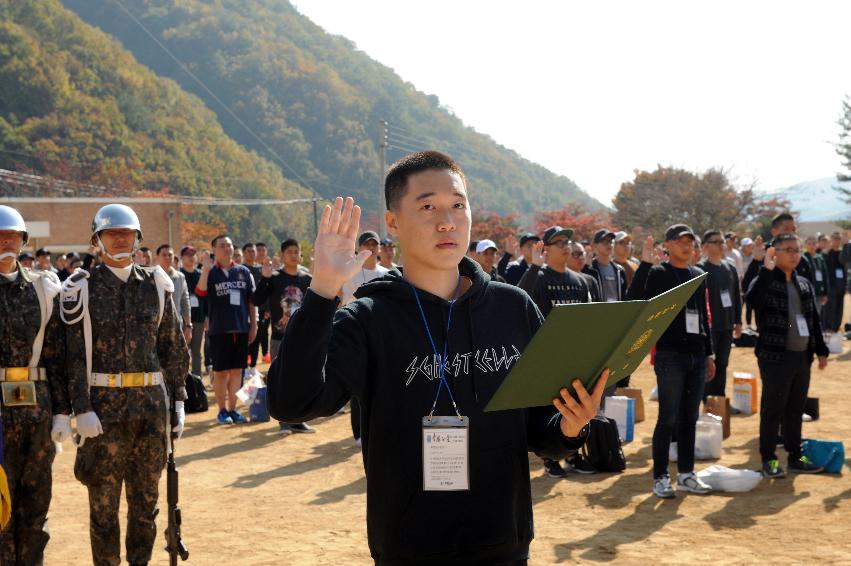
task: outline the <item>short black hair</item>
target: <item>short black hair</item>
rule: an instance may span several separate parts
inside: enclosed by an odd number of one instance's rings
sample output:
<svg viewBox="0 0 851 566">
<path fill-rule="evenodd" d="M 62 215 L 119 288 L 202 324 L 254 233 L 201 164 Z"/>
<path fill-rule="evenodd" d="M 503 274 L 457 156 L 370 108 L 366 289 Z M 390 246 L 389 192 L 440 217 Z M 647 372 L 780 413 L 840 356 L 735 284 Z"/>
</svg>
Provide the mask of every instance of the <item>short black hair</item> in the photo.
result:
<svg viewBox="0 0 851 566">
<path fill-rule="evenodd" d="M 151 251 L 150 248 L 146 247 L 147 246 L 143 246 L 139 248 L 140 253 L 141 252 L 145 252 L 146 253 Z"/>
<path fill-rule="evenodd" d="M 156 248 L 156 250 L 155 254 L 158 256 L 163 249 L 168 249 L 172 248 L 172 246 L 168 244 L 162 244 Z"/>
<path fill-rule="evenodd" d="M 710 238 L 712 236 L 717 235 L 721 236 L 721 232 L 719 230 L 711 229 L 706 231 L 703 235 L 702 240 L 704 242 Z"/>
<path fill-rule="evenodd" d="M 289 238 L 282 242 L 280 248 L 280 252 L 284 252 L 290 247 L 294 246 L 300 248 L 300 245 L 297 239 Z"/>
<path fill-rule="evenodd" d="M 222 238 L 230 238 L 229 234 L 225 233 L 223 233 L 214 237 L 211 242 L 211 246 L 215 249 L 218 240 Z"/>
<path fill-rule="evenodd" d="M 443 153 L 431 150 L 412 153 L 400 159 L 390 166 L 385 179 L 385 203 L 388 210 L 394 209 L 404 195 L 407 188 L 409 176 L 428 170 L 447 170 L 460 176 L 466 186 L 466 178 L 459 164 L 449 156 Z"/>
<path fill-rule="evenodd" d="M 247 243 L 242 246 L 242 250 L 243 252 L 250 247 L 255 247 L 256 250 L 256 247 L 254 243 L 248 242 L 250 243 Z"/>
<path fill-rule="evenodd" d="M 783 212 L 776 215 L 772 220 L 771 224 L 771 228 L 775 229 L 779 227 L 780 224 L 787 221 L 794 221 L 794 218 L 791 213 L 787 212 Z"/>
<path fill-rule="evenodd" d="M 255 245 L 256 248 L 262 247 L 266 248 L 267 247 L 265 243 L 261 242 L 257 242 Z"/>
</svg>

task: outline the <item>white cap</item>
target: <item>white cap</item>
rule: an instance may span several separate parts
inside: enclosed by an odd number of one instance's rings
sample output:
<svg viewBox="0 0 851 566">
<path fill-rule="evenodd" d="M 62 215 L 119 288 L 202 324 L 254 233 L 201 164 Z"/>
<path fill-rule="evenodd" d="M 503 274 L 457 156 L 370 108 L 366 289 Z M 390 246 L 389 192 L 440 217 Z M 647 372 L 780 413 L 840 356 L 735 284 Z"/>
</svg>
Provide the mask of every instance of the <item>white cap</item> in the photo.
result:
<svg viewBox="0 0 851 566">
<path fill-rule="evenodd" d="M 614 240 L 615 242 L 619 242 L 627 238 L 629 238 L 629 235 L 624 231 L 617 231 L 619 232 L 615 232 L 615 236 Z"/>
<path fill-rule="evenodd" d="M 476 253 L 482 253 L 490 248 L 497 249 L 499 248 L 497 246 L 492 240 L 486 239 L 478 242 L 476 249 Z"/>
<path fill-rule="evenodd" d="M 754 243 L 752 239 L 747 237 L 745 238 L 743 238 L 740 243 L 742 245 L 740 246 L 745 246 L 750 245 Z"/>
</svg>

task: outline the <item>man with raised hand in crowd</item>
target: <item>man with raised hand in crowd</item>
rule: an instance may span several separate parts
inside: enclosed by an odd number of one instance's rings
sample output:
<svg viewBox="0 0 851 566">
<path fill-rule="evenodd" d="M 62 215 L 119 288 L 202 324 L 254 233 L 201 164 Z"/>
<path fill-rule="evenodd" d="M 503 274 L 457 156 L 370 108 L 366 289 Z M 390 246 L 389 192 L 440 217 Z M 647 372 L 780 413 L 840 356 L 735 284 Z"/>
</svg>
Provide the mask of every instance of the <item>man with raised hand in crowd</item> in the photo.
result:
<svg viewBox="0 0 851 566">
<path fill-rule="evenodd" d="M 518 286 L 528 293 L 545 318 L 556 305 L 591 302 L 591 294 L 588 286 L 582 276 L 568 269 L 567 265 L 571 248 L 570 243 L 574 230 L 553 225 L 544 232 L 543 239 L 534 245 L 531 256 L 531 265 L 520 281 Z M 559 478 L 566 477 L 568 471 L 563 468 L 558 460 L 545 458 L 543 463 L 548 477 Z M 593 469 L 584 465 L 584 460 L 576 460 L 568 463 L 568 467 L 579 473 L 593 473 Z"/>
<path fill-rule="evenodd" d="M 726 373 L 733 340 L 741 335 L 742 327 L 741 321 L 742 299 L 738 274 L 733 264 L 726 258 L 724 238 L 719 230 L 709 230 L 704 233 L 702 247 L 705 259 L 696 266 L 708 274 L 706 281 L 711 322 L 710 326 L 715 359 L 715 377 L 705 384 L 704 399 L 708 396 L 726 396 Z"/>
<path fill-rule="evenodd" d="M 678 463 L 677 489 L 699 494 L 708 494 L 712 489 L 694 474 L 694 455 L 696 428 L 706 378 L 713 379 L 715 371 L 713 351 L 706 304 L 706 286 L 701 285 L 657 342 L 654 365 L 657 381 L 659 411 L 652 442 L 653 462 L 653 494 L 660 498 L 672 498 L 676 496 L 671 484 L 668 468 L 670 443 L 676 427 L 678 446 Z M 701 275 L 702 271 L 689 265 L 693 257 L 696 237 L 690 227 L 684 224 L 674 224 L 665 231 L 665 244 L 669 257 L 669 262 L 661 262 L 661 258 L 654 253 L 653 237 L 647 237 L 643 247 L 641 263 L 628 293 L 628 299 L 650 299 Z"/>
<path fill-rule="evenodd" d="M 731 231 L 727 231 L 723 236 L 725 245 L 724 254 L 725 258 L 732 263 L 736 270 L 739 280 L 740 285 L 745 272 L 745 267 L 742 253 L 738 248 L 739 242 L 737 234 Z"/>
<path fill-rule="evenodd" d="M 509 367 L 480 368 L 471 361 L 483 348 L 522 352 L 543 320 L 538 310 L 525 294 L 510 286 L 490 281 L 476 263 L 465 257 L 471 222 L 465 175 L 452 159 L 436 151 L 409 155 L 390 167 L 385 184 L 387 226 L 405 251 L 404 279 L 396 270 L 359 288 L 356 300 L 338 310 L 335 295 L 342 284 L 358 272 L 369 253 L 354 255 L 361 209 L 340 198 L 323 212 L 315 247 L 313 279 L 302 306 L 290 320 L 280 354 L 270 370 L 269 395 L 272 416 L 299 420 L 334 414 L 351 395 L 361 400 L 363 409 L 363 453 L 367 482 L 367 524 L 370 552 L 376 564 L 437 565 L 486 564 L 526 565 L 533 529 L 528 450 L 559 460 L 585 443 L 588 423 L 596 412 L 607 375 L 604 371 L 592 393 L 588 393 L 577 379 L 578 401 L 563 388 L 551 407 L 485 412 L 484 407 L 508 373 Z M 461 470 L 441 478 L 432 471 L 436 453 L 428 444 L 435 422 L 453 425 L 445 434 L 464 446 Z M 438 379 L 415 368 L 440 367 Z"/>
<path fill-rule="evenodd" d="M 612 302 L 624 300 L 627 292 L 626 276 L 623 267 L 611 261 L 614 245 L 615 234 L 607 229 L 600 229 L 594 235 L 593 240 L 596 256 L 592 262 L 591 267 L 597 274 L 601 295 L 602 302 Z"/>
<path fill-rule="evenodd" d="M 817 250 L 817 235 L 815 236 L 808 236 L 805 241 L 805 252 L 801 260 L 806 259 L 810 264 L 813 274 L 814 280 L 812 281 L 816 300 L 815 305 L 820 317 L 822 316 L 823 307 L 829 300 L 831 288 L 831 275 L 824 256 Z"/>
<path fill-rule="evenodd" d="M 360 270 L 350 279 L 344 283 L 342 290 L 343 305 L 354 300 L 354 293 L 359 287 L 367 282 L 385 275 L 390 270 L 378 264 L 379 238 L 377 233 L 371 230 L 365 232 L 358 237 L 358 253 L 370 252 L 368 257 L 367 257 Z"/>
<path fill-rule="evenodd" d="M 847 288 L 847 281 L 845 267 L 841 261 L 841 253 L 842 245 L 840 233 L 835 231 L 830 237 L 829 243 L 825 246 L 822 252 L 825 258 L 830 276 L 830 291 L 828 295 L 828 302 L 824 305 L 823 324 L 825 330 L 831 332 L 837 332 L 841 329 L 843 317 L 845 295 Z"/>
<path fill-rule="evenodd" d="M 795 234 L 785 233 L 777 236 L 773 241 L 773 247 L 766 251 L 763 264 L 748 290 L 747 301 L 753 305 L 758 318 L 759 335 L 755 349 L 762 383 L 759 442 L 763 476 L 778 479 L 786 475 L 775 453 L 778 430 L 782 423 L 784 444 L 788 456 L 788 466 L 791 471 L 806 473 L 816 473 L 823 470 L 801 454 L 801 437 L 802 417 L 809 387 L 811 368 L 814 356 L 818 356 L 818 367 L 823 370 L 827 365 L 828 350 L 823 340 L 811 282 L 795 272 L 801 256 L 800 241 Z"/>
<path fill-rule="evenodd" d="M 196 295 L 206 299 L 208 307 L 208 331 L 213 362 L 213 384 L 219 411 L 217 418 L 219 424 L 245 423 L 245 417 L 236 410 L 236 393 L 240 388 L 248 356 L 248 344 L 254 340 L 257 330 L 257 311 L 252 300 L 255 289 L 255 282 L 248 268 L 233 261 L 234 247 L 231 238 L 224 233 L 212 239 L 214 262 L 203 263 L 201 276 L 195 290 Z"/>
<path fill-rule="evenodd" d="M 271 341 L 270 350 L 273 361 L 277 357 L 287 325 L 291 317 L 300 307 L 311 281 L 311 275 L 299 268 L 302 258 L 299 241 L 287 238 L 281 245 L 281 257 L 283 264 L 281 271 L 273 271 L 272 259 L 267 257 L 261 271 L 261 276 L 253 297 L 255 304 L 269 304 L 271 320 Z M 279 434 L 286 435 L 293 433 L 313 433 L 316 429 L 303 422 L 291 424 L 279 421 Z"/>
<path fill-rule="evenodd" d="M 524 233 L 519 240 L 518 253 L 521 255 L 513 261 L 507 264 L 504 275 L 504 278 L 507 283 L 516 286 L 529 267 L 533 249 L 536 243 L 540 241 L 540 237 L 532 233 Z M 504 260 L 510 259 L 513 252 L 507 250 L 500 262 Z"/>
<path fill-rule="evenodd" d="M 491 239 L 480 240 L 477 246 L 476 260 L 480 265 L 485 273 L 489 275 L 493 281 L 505 283 L 505 279 L 498 274 L 495 266 L 496 262 L 496 254 L 498 249 L 495 243 Z"/>
<path fill-rule="evenodd" d="M 631 285 L 635 272 L 638 267 L 638 262 L 633 256 L 633 247 L 632 238 L 626 231 L 617 231 L 614 236 L 614 244 L 612 262 L 623 268 L 626 282 L 627 289 Z"/>
<path fill-rule="evenodd" d="M 584 247 L 580 242 L 570 241 L 570 253 L 567 259 L 567 268 L 584 279 L 588 287 L 590 295 L 590 302 L 601 302 L 602 299 L 596 272 L 585 263 L 586 253 Z"/>
<path fill-rule="evenodd" d="M 206 301 L 202 301 L 194 291 L 201 276 L 201 270 L 198 266 L 196 249 L 191 244 L 181 248 L 180 255 L 181 266 L 180 271 L 184 275 L 189 296 L 190 314 L 190 319 L 192 326 L 192 336 L 189 344 L 190 348 L 192 373 L 200 377 L 203 373 L 203 347 L 206 331 Z"/>
<path fill-rule="evenodd" d="M 162 244 L 157 248 L 156 253 L 157 261 L 159 265 L 171 279 L 174 286 L 174 290 L 172 294 L 172 298 L 176 311 L 177 319 L 187 344 L 191 343 L 193 327 L 191 320 L 191 312 L 188 288 L 185 277 L 180 271 L 174 268 L 174 252 L 172 247 L 167 244 Z"/>
</svg>

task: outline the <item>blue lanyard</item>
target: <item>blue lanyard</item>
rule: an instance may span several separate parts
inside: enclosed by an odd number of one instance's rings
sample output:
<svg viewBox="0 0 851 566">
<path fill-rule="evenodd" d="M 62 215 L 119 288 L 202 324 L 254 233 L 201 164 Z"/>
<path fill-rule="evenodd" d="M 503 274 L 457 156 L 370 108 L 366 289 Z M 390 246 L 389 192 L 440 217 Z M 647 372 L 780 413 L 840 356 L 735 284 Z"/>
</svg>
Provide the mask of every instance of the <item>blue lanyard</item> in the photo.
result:
<svg viewBox="0 0 851 566">
<path fill-rule="evenodd" d="M 445 367 L 448 354 L 448 349 L 449 335 L 451 324 L 453 308 L 457 298 L 457 292 L 460 287 L 461 279 L 459 275 L 459 279 L 456 291 L 449 303 L 449 308 L 447 320 L 446 335 L 444 347 L 443 357 L 439 359 L 440 364 L 438 372 L 439 378 L 439 384 L 429 416 L 429 420 L 433 416 L 442 388 L 444 384 L 448 392 L 454 409 L 458 418 L 462 418 L 458 409 L 450 386 L 445 378 Z M 408 280 L 408 283 L 411 288 L 421 315 L 427 336 L 432 347 L 436 360 L 439 356 L 438 351 L 429 328 L 426 316 L 417 291 L 415 287 Z"/>
</svg>

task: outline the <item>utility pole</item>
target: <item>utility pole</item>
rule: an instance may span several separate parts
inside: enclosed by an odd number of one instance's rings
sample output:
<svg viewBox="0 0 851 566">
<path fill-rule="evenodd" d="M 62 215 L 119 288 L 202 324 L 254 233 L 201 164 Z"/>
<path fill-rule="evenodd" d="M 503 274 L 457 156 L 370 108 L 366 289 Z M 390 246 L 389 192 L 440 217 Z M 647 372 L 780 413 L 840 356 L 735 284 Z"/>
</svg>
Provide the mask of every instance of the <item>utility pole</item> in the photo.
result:
<svg viewBox="0 0 851 566">
<path fill-rule="evenodd" d="M 312 202 L 313 214 L 314 237 L 314 241 L 318 234 L 318 208 L 317 204 L 318 202 L 318 198 L 314 198 Z"/>
<path fill-rule="evenodd" d="M 379 196 L 377 209 L 379 213 L 378 223 L 379 225 L 379 234 L 382 240 L 387 237 L 387 233 L 384 218 L 385 207 L 384 188 L 383 184 L 387 166 L 386 161 L 387 142 L 388 138 L 387 128 L 387 124 L 386 120 L 379 120 L 379 150 L 380 155 Z"/>
</svg>

